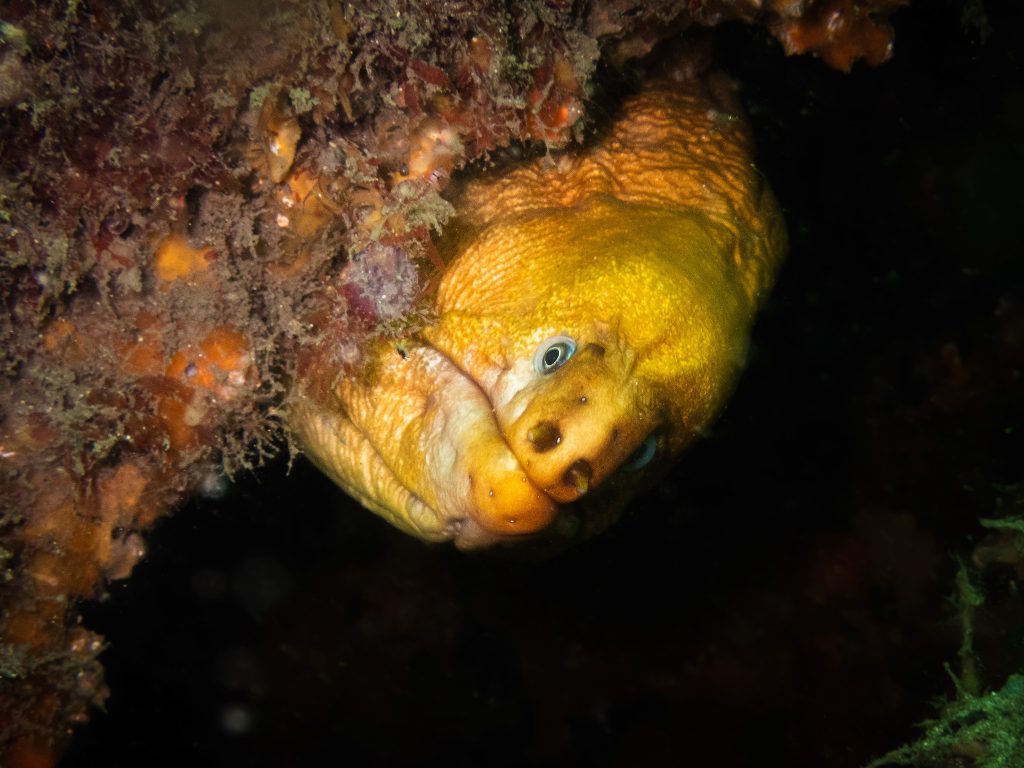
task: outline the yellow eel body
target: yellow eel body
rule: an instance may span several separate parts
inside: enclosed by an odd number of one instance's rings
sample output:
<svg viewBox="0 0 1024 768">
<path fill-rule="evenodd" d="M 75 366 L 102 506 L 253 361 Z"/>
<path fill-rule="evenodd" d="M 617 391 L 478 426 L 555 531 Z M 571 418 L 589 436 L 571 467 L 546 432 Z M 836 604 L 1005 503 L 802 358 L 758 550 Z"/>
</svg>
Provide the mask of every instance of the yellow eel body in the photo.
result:
<svg viewBox="0 0 1024 768">
<path fill-rule="evenodd" d="M 785 252 L 786 236 L 779 205 L 752 163 L 747 125 L 729 105 L 728 87 L 663 81 L 630 98 L 600 140 L 577 156 L 542 158 L 499 177 L 470 182 L 457 206 L 458 218 L 439 246 L 451 263 L 433 299 L 433 321 L 413 339 L 378 344 L 365 375 L 340 378 L 315 397 L 315 387 L 299 387 L 290 408 L 290 424 L 306 454 L 365 506 L 414 536 L 472 547 L 544 531 L 594 533 L 613 520 L 627 501 L 707 426 L 729 393 L 743 364 L 753 315 Z"/>
</svg>

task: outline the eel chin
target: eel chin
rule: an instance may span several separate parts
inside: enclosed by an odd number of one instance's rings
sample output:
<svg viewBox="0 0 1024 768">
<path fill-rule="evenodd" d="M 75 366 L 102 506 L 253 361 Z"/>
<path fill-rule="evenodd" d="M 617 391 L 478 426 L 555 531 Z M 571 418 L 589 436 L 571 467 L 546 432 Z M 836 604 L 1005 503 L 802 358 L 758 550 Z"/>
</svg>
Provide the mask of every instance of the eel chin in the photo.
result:
<svg viewBox="0 0 1024 768">
<path fill-rule="evenodd" d="M 539 160 L 499 176 L 468 181 L 455 205 L 459 215 L 437 246 L 449 265 L 427 310 L 437 319 L 409 339 L 376 343 L 359 375 L 345 376 L 311 367 L 298 381 L 289 406 L 289 423 L 308 456 L 361 503 L 407 532 L 427 540 L 453 540 L 462 548 L 547 534 L 594 534 L 614 520 L 631 496 L 707 427 L 727 398 L 742 367 L 756 308 L 770 287 L 787 242 L 778 205 L 750 160 L 749 138 L 724 89 L 696 83 L 663 82 L 625 101 L 620 119 L 591 147 L 554 164 Z"/>
</svg>

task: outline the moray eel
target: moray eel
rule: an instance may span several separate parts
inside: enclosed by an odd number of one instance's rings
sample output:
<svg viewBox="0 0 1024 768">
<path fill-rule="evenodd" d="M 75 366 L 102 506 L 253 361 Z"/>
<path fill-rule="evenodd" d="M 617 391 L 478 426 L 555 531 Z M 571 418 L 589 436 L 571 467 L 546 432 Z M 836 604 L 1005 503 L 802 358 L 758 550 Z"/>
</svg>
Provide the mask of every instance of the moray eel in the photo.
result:
<svg viewBox="0 0 1024 768">
<path fill-rule="evenodd" d="M 755 310 L 771 284 L 786 247 L 785 227 L 775 198 L 752 163 L 747 127 L 732 103 L 729 85 L 712 80 L 706 83 L 661 81 L 625 101 L 618 117 L 588 149 L 553 160 L 547 156 L 499 176 L 468 182 L 457 204 L 458 217 L 438 246 L 450 263 L 432 300 L 432 321 L 412 338 L 379 342 L 363 375 L 338 378 L 321 396 L 301 387 L 290 408 L 290 425 L 309 458 L 364 505 L 414 536 L 472 547 L 543 532 L 591 534 L 609 525 L 628 500 L 706 428 L 731 390 L 743 363 Z"/>
</svg>

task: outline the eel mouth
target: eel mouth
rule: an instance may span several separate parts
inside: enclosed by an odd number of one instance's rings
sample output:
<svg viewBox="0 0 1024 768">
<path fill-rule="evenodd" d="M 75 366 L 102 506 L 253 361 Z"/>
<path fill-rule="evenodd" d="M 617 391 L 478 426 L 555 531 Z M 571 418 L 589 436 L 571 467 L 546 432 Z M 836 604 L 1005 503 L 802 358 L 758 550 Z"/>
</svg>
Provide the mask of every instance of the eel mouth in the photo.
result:
<svg viewBox="0 0 1024 768">
<path fill-rule="evenodd" d="M 564 514 L 588 497 L 643 443 L 650 429 L 637 415 L 636 387 L 625 386 L 632 369 L 626 364 L 611 367 L 603 348 L 584 349 L 556 377 L 550 377 L 510 394 L 507 402 L 500 396 L 495 401 L 481 383 L 457 358 L 430 344 L 427 348 L 452 374 L 438 391 L 450 405 L 445 410 L 443 433 L 458 455 L 452 476 L 465 478 L 464 504 L 438 510 L 448 537 L 461 546 L 476 546 L 496 541 L 567 532 L 572 515 Z"/>
<path fill-rule="evenodd" d="M 494 404 L 480 384 L 454 360 L 436 348 L 429 347 L 450 369 L 451 375 L 439 390 L 437 406 L 442 439 L 448 441 L 453 457 L 450 468 L 445 468 L 457 489 L 457 498 L 437 509 L 447 537 L 453 538 L 459 547 L 481 546 L 499 541 L 535 536 L 548 530 L 559 514 L 562 505 L 538 484 L 516 454 L 497 418 Z"/>
<path fill-rule="evenodd" d="M 586 384 L 587 399 L 579 396 L 572 376 L 549 380 L 543 391 L 517 388 L 523 418 L 502 419 L 510 405 L 499 396 L 492 400 L 482 382 L 434 345 L 423 343 L 390 349 L 381 344 L 372 377 L 340 377 L 328 391 L 309 385 L 290 407 L 289 421 L 309 457 L 360 502 L 402 530 L 426 540 L 452 540 L 459 548 L 474 548 L 505 541 L 570 537 L 580 500 L 589 498 L 614 468 L 632 440 L 622 428 L 623 410 L 601 388 L 622 389 L 614 383 Z M 586 403 L 606 403 L 600 416 Z"/>
</svg>

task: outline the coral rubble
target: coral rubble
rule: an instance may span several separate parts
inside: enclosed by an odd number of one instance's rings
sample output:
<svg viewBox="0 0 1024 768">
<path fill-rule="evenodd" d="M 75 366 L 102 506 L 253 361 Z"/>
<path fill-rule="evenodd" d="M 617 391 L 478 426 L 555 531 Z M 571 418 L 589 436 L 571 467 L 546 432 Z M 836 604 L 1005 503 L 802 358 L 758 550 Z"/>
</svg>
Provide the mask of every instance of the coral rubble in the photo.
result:
<svg viewBox="0 0 1024 768">
<path fill-rule="evenodd" d="M 862 57 L 875 64 L 889 55 L 891 0 L 824 0 L 814 3 L 696 0 L 657 3 L 343 2 L 171 2 L 163 0 L 39 4 L 14 0 L 0 17 L 0 299 L 4 303 L 0 329 L 0 561 L 3 577 L 0 659 L 0 752 L 8 765 L 52 765 L 71 731 L 106 695 L 98 654 L 103 640 L 79 624 L 76 601 L 101 596 L 107 580 L 125 578 L 145 552 L 144 531 L 188 494 L 216 484 L 218 475 L 253 466 L 283 443 L 273 413 L 314 349 L 327 347 L 340 371 L 357 364 L 362 340 L 404 317 L 440 268 L 429 237 L 446 222 L 451 207 L 442 195 L 454 171 L 512 144 L 559 147 L 580 140 L 599 60 L 618 67 L 691 27 L 735 19 L 764 24 L 793 52 L 811 51 L 839 69 Z"/>
</svg>

